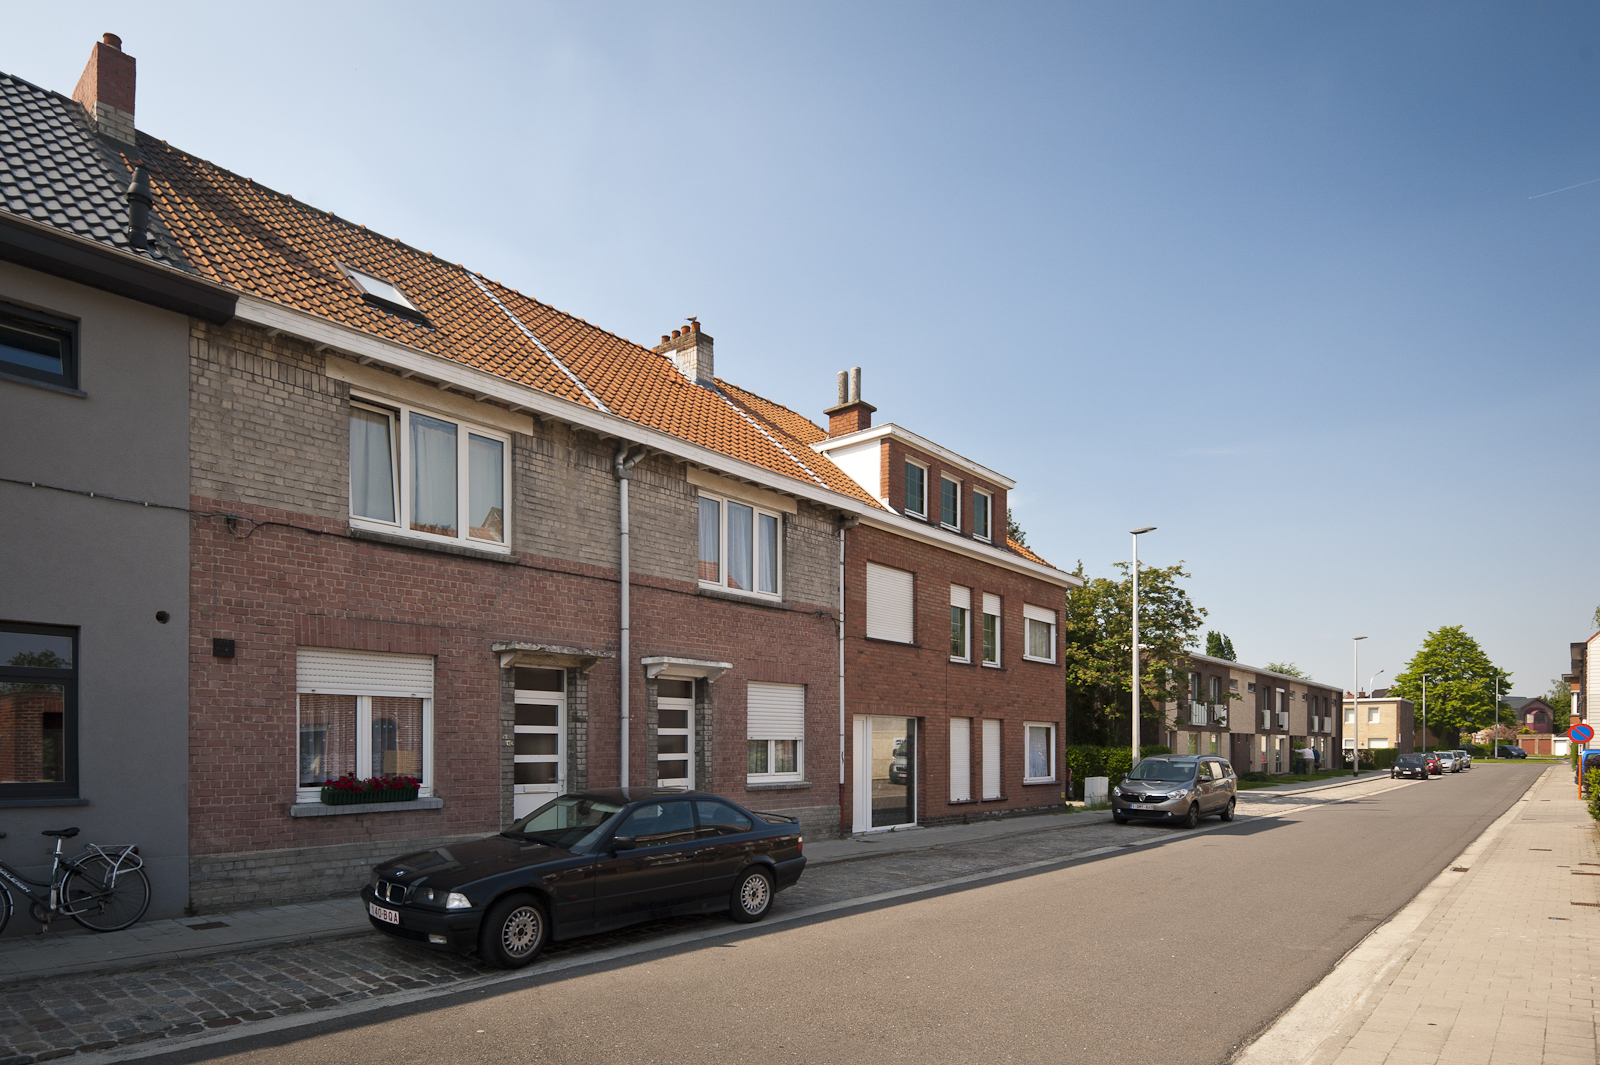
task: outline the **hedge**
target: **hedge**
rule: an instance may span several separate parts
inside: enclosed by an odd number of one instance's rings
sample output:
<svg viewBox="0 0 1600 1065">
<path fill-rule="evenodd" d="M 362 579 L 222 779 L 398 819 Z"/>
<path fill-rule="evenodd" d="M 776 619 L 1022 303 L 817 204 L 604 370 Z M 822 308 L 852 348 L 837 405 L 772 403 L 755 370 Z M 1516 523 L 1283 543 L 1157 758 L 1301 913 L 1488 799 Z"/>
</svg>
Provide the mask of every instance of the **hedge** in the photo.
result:
<svg viewBox="0 0 1600 1065">
<path fill-rule="evenodd" d="M 1108 776 L 1110 788 L 1118 785 L 1131 769 L 1131 751 L 1129 747 L 1108 747 L 1088 745 L 1068 745 L 1065 749 L 1065 760 L 1072 779 L 1070 799 L 1082 799 L 1085 779 L 1097 776 Z M 1171 753 L 1170 747 L 1158 745 L 1141 746 L 1141 754 L 1147 756 Z"/>
<path fill-rule="evenodd" d="M 1586 805 L 1593 818 L 1600 820 L 1600 768 L 1588 770 L 1586 784 Z"/>
<path fill-rule="evenodd" d="M 1392 767 L 1400 754 L 1405 753 L 1396 748 L 1382 748 L 1378 749 L 1360 749 L 1360 764 L 1362 768 L 1387 769 Z"/>
</svg>

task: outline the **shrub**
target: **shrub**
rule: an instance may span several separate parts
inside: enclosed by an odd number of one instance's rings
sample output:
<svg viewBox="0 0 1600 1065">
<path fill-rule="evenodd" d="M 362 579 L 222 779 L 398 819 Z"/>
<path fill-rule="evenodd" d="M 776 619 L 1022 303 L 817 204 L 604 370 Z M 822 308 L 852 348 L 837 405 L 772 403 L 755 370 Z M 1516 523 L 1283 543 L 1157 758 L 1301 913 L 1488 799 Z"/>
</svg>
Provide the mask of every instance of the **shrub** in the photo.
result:
<svg viewBox="0 0 1600 1065">
<path fill-rule="evenodd" d="M 1586 780 L 1586 805 L 1593 818 L 1600 820 L 1600 768 L 1589 769 Z"/>
<path fill-rule="evenodd" d="M 1117 786 L 1131 769 L 1131 749 L 1127 747 L 1107 747 L 1091 745 L 1070 745 L 1065 748 L 1065 761 L 1072 774 L 1072 793 L 1069 797 L 1075 799 L 1083 797 L 1084 782 L 1090 777 L 1108 776 L 1110 788 Z M 1142 746 L 1140 756 L 1150 756 L 1171 753 L 1169 747 L 1158 745 Z"/>
<path fill-rule="evenodd" d="M 1360 754 L 1360 763 L 1362 768 L 1383 769 L 1391 768 L 1398 757 L 1402 752 L 1397 748 L 1383 748 L 1379 749 L 1361 749 Z"/>
</svg>

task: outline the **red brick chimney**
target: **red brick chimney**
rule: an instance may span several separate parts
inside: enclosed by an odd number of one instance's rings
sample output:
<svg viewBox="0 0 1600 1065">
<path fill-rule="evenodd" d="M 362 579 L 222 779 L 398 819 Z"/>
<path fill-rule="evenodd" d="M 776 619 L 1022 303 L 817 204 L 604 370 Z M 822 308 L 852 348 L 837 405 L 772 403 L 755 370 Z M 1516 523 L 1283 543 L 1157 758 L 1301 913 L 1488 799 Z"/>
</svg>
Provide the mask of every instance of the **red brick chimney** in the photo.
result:
<svg viewBox="0 0 1600 1065">
<path fill-rule="evenodd" d="M 134 111 L 135 105 L 136 59 L 122 52 L 120 37 L 107 32 L 101 41 L 94 45 L 87 64 L 73 93 L 73 99 L 84 107 L 98 132 L 130 145 L 135 141 Z"/>
<path fill-rule="evenodd" d="M 854 367 L 848 373 L 841 371 L 838 375 L 838 405 L 823 412 L 829 416 L 829 438 L 846 435 L 869 428 L 872 424 L 872 415 L 877 408 L 861 400 L 861 367 Z"/>
<path fill-rule="evenodd" d="M 652 349 L 655 353 L 669 356 L 680 372 L 692 382 L 707 386 L 714 382 L 713 338 L 700 331 L 700 323 L 692 316 L 685 327 L 673 330 L 671 334 L 662 336 L 661 343 Z"/>
</svg>

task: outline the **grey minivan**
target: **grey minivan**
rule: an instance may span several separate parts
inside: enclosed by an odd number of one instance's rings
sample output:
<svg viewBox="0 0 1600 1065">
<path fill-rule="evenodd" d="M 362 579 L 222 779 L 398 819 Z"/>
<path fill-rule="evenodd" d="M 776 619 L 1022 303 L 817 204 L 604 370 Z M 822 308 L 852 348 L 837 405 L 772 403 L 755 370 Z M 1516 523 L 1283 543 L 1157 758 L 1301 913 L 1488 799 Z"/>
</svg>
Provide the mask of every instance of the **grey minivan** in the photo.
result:
<svg viewBox="0 0 1600 1065">
<path fill-rule="evenodd" d="M 1201 817 L 1215 814 L 1225 821 L 1233 820 L 1237 796 L 1237 778 L 1227 760 L 1205 756 L 1159 756 L 1143 759 L 1111 793 L 1112 814 L 1115 822 L 1122 825 L 1132 818 L 1177 822 L 1187 828 L 1195 827 Z"/>
</svg>

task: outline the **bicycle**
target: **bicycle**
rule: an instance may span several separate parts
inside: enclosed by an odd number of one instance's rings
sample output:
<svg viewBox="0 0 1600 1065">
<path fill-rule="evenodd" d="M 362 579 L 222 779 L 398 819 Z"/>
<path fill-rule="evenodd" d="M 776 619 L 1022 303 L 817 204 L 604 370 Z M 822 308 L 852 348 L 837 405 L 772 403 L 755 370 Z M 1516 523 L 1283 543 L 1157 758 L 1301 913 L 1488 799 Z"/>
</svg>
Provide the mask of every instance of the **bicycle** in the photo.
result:
<svg viewBox="0 0 1600 1065">
<path fill-rule="evenodd" d="M 78 836 L 78 827 L 44 831 L 40 834 L 56 839 L 50 880 L 42 882 L 30 879 L 0 860 L 0 933 L 8 925 L 15 907 L 7 881 L 30 899 L 29 915 L 46 929 L 55 915 L 67 916 L 86 929 L 100 933 L 126 929 L 143 916 L 150 902 L 150 886 L 136 845 L 102 846 L 90 843 L 75 859 L 63 855 L 63 841 Z M 36 893 L 29 887 L 48 889 L 48 893 Z"/>
</svg>

